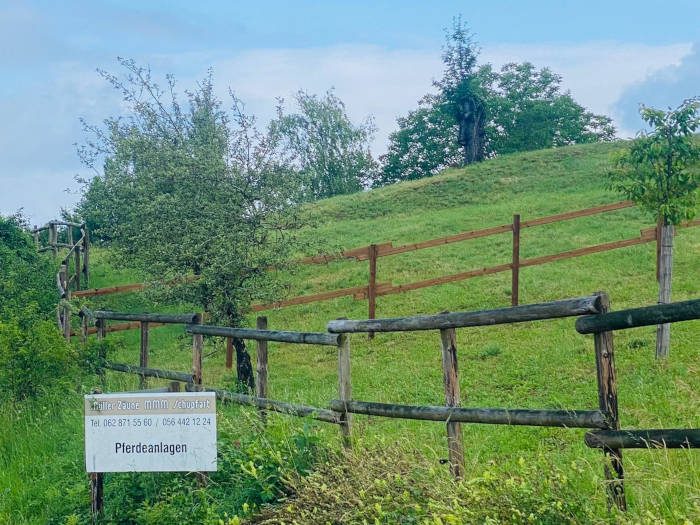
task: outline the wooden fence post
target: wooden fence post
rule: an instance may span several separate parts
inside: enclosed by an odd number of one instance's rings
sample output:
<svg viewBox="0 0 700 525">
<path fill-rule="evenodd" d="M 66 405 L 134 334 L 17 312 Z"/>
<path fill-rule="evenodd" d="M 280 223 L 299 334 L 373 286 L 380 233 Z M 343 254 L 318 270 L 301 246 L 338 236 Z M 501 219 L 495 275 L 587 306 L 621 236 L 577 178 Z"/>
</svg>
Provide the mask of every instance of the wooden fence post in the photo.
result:
<svg viewBox="0 0 700 525">
<path fill-rule="evenodd" d="M 201 391 L 202 379 L 202 362 L 203 340 L 203 335 L 199 334 L 193 334 L 192 338 L 193 346 L 193 370 L 195 391 Z M 201 324 L 201 314 L 197 314 L 195 324 Z"/>
<path fill-rule="evenodd" d="M 103 495 L 104 477 L 104 473 L 89 473 L 90 482 L 91 508 L 92 523 L 96 524 L 99 516 L 103 511 L 103 503 L 104 499 Z"/>
<path fill-rule="evenodd" d="M 71 294 L 70 290 L 66 289 L 65 292 L 65 305 L 63 308 L 63 335 L 67 342 L 70 342 L 71 334 L 71 311 L 70 307 L 69 302 L 71 298 Z"/>
<path fill-rule="evenodd" d="M 90 243 L 89 238 L 89 232 L 86 226 L 83 231 L 83 266 L 85 289 L 89 288 L 89 247 Z"/>
<path fill-rule="evenodd" d="M 663 221 L 659 220 L 657 223 L 655 232 L 656 246 L 656 278 L 657 282 L 660 282 L 661 253 L 661 243 L 662 235 Z"/>
<path fill-rule="evenodd" d="M 81 258 L 80 253 L 81 249 L 79 245 L 74 247 L 75 267 L 75 290 L 81 290 L 81 275 L 80 277 L 81 269 L 81 262 L 80 264 Z"/>
<path fill-rule="evenodd" d="M 673 261 L 674 226 L 667 223 L 669 221 L 664 220 L 661 229 L 660 241 L 657 237 L 657 250 L 659 250 L 658 262 L 659 284 L 659 289 L 658 304 L 666 304 L 670 302 L 671 298 L 671 285 Z M 670 323 L 657 325 L 657 335 L 656 340 L 655 355 L 657 359 L 664 359 L 669 357 L 670 349 L 670 335 L 671 327 Z"/>
<path fill-rule="evenodd" d="M 520 256 L 520 214 L 513 214 L 513 225 L 512 262 L 512 291 L 511 295 L 512 299 L 512 306 L 517 306 L 519 303 L 519 278 Z"/>
<path fill-rule="evenodd" d="M 80 312 L 81 326 L 81 343 L 83 346 L 87 344 L 88 334 L 88 319 L 86 315 L 82 312 Z"/>
<path fill-rule="evenodd" d="M 599 405 L 600 410 L 606 415 L 610 429 L 616 430 L 620 428 L 614 355 L 613 331 L 595 333 L 594 337 Z M 604 470 L 607 483 L 608 503 L 609 507 L 615 504 L 621 511 L 627 509 L 624 485 L 624 473 L 621 449 L 613 449 L 605 447 L 603 451 L 606 458 Z M 608 313 L 610 307 L 609 296 L 604 292 L 595 292 L 600 298 L 600 314 Z"/>
<path fill-rule="evenodd" d="M 148 367 L 149 353 L 149 323 L 141 321 L 140 326 L 141 339 L 140 354 L 140 366 L 144 368 Z M 146 389 L 148 382 L 146 376 L 142 375 L 140 377 L 140 389 Z"/>
<path fill-rule="evenodd" d="M 56 257 L 58 249 L 57 248 L 57 224 L 51 220 L 49 223 L 49 245 L 52 250 L 53 256 Z"/>
<path fill-rule="evenodd" d="M 227 369 L 231 369 L 232 368 L 233 360 L 233 338 L 227 338 L 226 341 L 226 363 L 225 365 Z"/>
<path fill-rule="evenodd" d="M 372 243 L 369 247 L 369 282 L 368 291 L 369 313 L 368 319 L 374 319 L 376 314 L 376 285 L 377 245 Z M 369 332 L 368 335 L 369 339 L 374 339 L 374 332 Z"/>
<path fill-rule="evenodd" d="M 100 473 L 94 472 L 89 474 L 89 478 L 91 501 L 91 521 L 93 525 L 96 524 L 99 516 L 103 511 L 103 489 L 104 473 Z M 101 394 L 102 392 L 100 389 L 94 388 L 91 394 Z"/>
<path fill-rule="evenodd" d="M 352 394 L 351 371 L 350 350 L 350 336 L 346 333 L 340 334 L 338 348 L 338 397 L 341 402 L 345 402 L 351 400 Z M 351 446 L 351 433 L 352 417 L 351 413 L 344 411 L 340 417 L 340 433 L 343 445 L 346 449 Z"/>
<path fill-rule="evenodd" d="M 257 346 L 256 369 L 257 374 L 256 391 L 256 396 L 262 398 L 268 398 L 268 342 L 263 340 L 257 340 Z M 257 317 L 256 326 L 258 330 L 267 330 L 268 326 L 267 317 Z M 260 408 L 260 417 L 264 425 L 267 419 L 266 411 Z"/>
<path fill-rule="evenodd" d="M 443 372 L 446 406 L 451 407 L 461 407 L 461 402 L 456 345 L 456 332 L 454 328 L 440 329 L 442 356 Z M 447 421 L 447 434 L 449 454 L 450 472 L 456 478 L 462 478 L 465 473 L 462 430 L 461 423 Z"/>
</svg>

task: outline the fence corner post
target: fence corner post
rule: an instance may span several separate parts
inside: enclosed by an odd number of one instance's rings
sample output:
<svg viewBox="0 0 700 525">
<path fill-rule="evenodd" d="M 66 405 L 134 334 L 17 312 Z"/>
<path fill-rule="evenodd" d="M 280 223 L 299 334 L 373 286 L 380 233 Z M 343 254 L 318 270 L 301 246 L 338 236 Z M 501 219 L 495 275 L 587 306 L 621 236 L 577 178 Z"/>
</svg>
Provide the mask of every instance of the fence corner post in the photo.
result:
<svg viewBox="0 0 700 525">
<path fill-rule="evenodd" d="M 350 349 L 350 336 L 346 332 L 339 335 L 338 352 L 338 397 L 341 402 L 346 402 L 351 400 L 352 395 L 351 372 Z M 351 444 L 352 424 L 352 414 L 344 410 L 340 416 L 340 434 L 344 448 L 350 448 Z"/>
<path fill-rule="evenodd" d="M 454 328 L 440 329 L 443 372 L 446 406 L 451 407 L 461 407 L 461 400 L 456 344 L 456 332 Z M 462 427 L 460 422 L 451 422 L 446 422 L 449 456 L 450 472 L 457 479 L 463 478 L 465 473 Z"/>
<path fill-rule="evenodd" d="M 256 370 L 257 374 L 256 389 L 256 396 L 260 398 L 268 398 L 268 342 L 264 340 L 258 340 L 257 343 Z M 268 330 L 268 321 L 266 316 L 259 316 L 256 321 L 256 328 L 259 330 Z M 263 408 L 258 411 L 263 425 L 267 423 L 267 413 Z"/>
<path fill-rule="evenodd" d="M 594 337 L 599 405 L 600 410 L 606 415 L 610 430 L 620 430 L 615 364 L 614 354 L 613 331 L 595 333 Z M 608 496 L 608 506 L 616 505 L 622 512 L 627 509 L 624 481 L 622 450 L 605 447 L 603 451 L 606 459 L 604 470 L 607 484 L 606 489 Z M 609 295 L 605 292 L 597 292 L 593 295 L 600 296 L 600 307 L 601 313 L 607 313 L 610 308 Z"/>
</svg>

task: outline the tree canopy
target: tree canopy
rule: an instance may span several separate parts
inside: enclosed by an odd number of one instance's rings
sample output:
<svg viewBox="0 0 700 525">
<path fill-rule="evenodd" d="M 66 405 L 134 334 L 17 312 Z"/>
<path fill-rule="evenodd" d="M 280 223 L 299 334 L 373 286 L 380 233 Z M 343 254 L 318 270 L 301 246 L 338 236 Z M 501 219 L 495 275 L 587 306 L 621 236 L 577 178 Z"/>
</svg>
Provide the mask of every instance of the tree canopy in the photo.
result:
<svg viewBox="0 0 700 525">
<path fill-rule="evenodd" d="M 468 29 L 458 17 L 447 34 L 443 60 L 445 68 L 442 78 L 434 83 L 439 92 L 422 97 L 417 109 L 397 121 L 399 129 L 390 135 L 388 152 L 380 158 L 382 169 L 376 185 L 431 176 L 449 166 L 463 166 L 495 155 L 575 144 L 613 140 L 615 131 L 610 118 L 590 112 L 576 102 L 568 91 L 561 90 L 562 77 L 547 68 L 538 69 L 530 62 L 505 64 L 498 72 L 488 63 L 477 68 L 478 50 Z"/>
<path fill-rule="evenodd" d="M 610 172 L 609 187 L 637 203 L 657 220 L 662 220 L 671 225 L 679 225 L 682 221 L 692 219 L 697 213 L 700 200 L 700 172 L 690 169 L 700 158 L 700 148 L 694 143 L 692 133 L 700 127 L 700 101 L 696 98 L 687 100 L 674 110 L 667 111 L 641 106 L 640 113 L 643 120 L 652 128 L 650 132 L 641 132 L 629 149 L 621 151 L 613 158 L 615 169 Z"/>
<path fill-rule="evenodd" d="M 145 278 L 153 282 L 177 282 L 178 286 L 162 288 L 170 293 L 199 304 L 217 320 L 237 324 L 251 301 L 276 299 L 280 284 L 267 269 L 271 266 L 283 266 L 297 246 L 294 233 L 300 225 L 295 204 L 299 199 L 300 184 L 281 145 L 281 137 L 273 131 L 261 132 L 256 128 L 255 120 L 244 113 L 242 103 L 232 94 L 229 110 L 215 97 L 211 73 L 181 102 L 176 92 L 174 79 L 169 76 L 167 88 L 161 88 L 151 77 L 150 71 L 129 60 L 120 60 L 126 75 L 102 74 L 122 94 L 129 111 L 126 116 L 108 118 L 103 126 L 85 125 L 91 139 L 80 150 L 83 161 L 98 173 L 86 186 L 79 210 L 98 239 L 109 240 L 116 258 L 141 271 Z"/>
<path fill-rule="evenodd" d="M 299 170 L 303 184 L 303 195 L 306 200 L 313 200 L 360 191 L 376 178 L 377 166 L 368 149 L 376 128 L 370 118 L 359 125 L 353 124 L 347 115 L 344 103 L 330 90 L 322 97 L 300 90 L 295 97 L 299 112 L 285 115 L 281 107 L 276 121 L 271 124 L 295 155 L 293 161 L 295 167 Z"/>
</svg>

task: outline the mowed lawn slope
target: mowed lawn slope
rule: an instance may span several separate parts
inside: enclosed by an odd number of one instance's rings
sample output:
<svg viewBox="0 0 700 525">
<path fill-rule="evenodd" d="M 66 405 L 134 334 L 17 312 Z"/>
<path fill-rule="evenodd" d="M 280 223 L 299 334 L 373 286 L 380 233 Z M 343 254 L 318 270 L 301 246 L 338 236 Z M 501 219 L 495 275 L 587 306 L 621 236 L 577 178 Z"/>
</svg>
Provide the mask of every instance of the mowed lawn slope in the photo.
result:
<svg viewBox="0 0 700 525">
<path fill-rule="evenodd" d="M 303 232 L 310 239 L 322 239 L 329 246 L 346 249 L 390 241 L 396 245 L 511 223 L 513 213 L 520 213 L 522 221 L 623 200 L 604 188 L 609 155 L 620 144 L 569 147 L 500 157 L 465 169 L 451 170 L 432 178 L 319 202 L 305 211 L 318 225 Z M 573 319 L 457 330 L 462 405 L 477 407 L 595 409 L 597 404 L 593 337 L 576 334 Z M 654 327 L 617 332 L 615 338 L 621 422 L 625 428 L 700 427 L 700 321 L 673 325 L 670 358 L 665 364 L 654 361 Z M 463 428 L 468 477 L 481 476 L 485 470 L 516 471 L 524 464 L 553 464 L 562 471 L 602 519 L 606 514 L 601 454 L 583 445 L 584 430 L 493 426 L 464 424 Z M 413 333 L 378 334 L 374 340 L 355 334 L 351 340 L 353 396 L 357 400 L 434 405 L 444 404 L 439 335 L 436 331 Z M 521 269 L 520 304 L 527 304 L 588 295 L 602 289 L 609 293 L 613 310 L 656 303 L 655 243 L 648 244 Z M 625 451 L 629 503 L 633 517 L 700 520 L 700 456 L 697 451 Z M 401 284 L 511 262 L 511 233 L 378 259 L 378 282 Z M 323 407 L 337 395 L 336 353 L 331 348 L 270 343 L 270 397 Z M 377 317 L 391 317 L 510 306 L 510 272 L 377 298 Z M 524 230 L 521 237 L 521 258 L 529 258 L 637 236 L 641 229 L 652 227 L 654 222 L 636 207 Z M 446 440 L 444 424 L 355 416 L 356 447 L 380 447 L 397 442 L 406 450 L 417 448 L 432 458 L 439 475 L 448 476 Z M 272 329 L 324 331 L 327 321 L 340 317 L 367 318 L 367 303 L 350 297 L 262 312 Z M 290 284 L 289 297 L 367 284 L 368 262 L 342 261 L 303 267 L 284 277 Z M 676 239 L 673 300 L 700 298 L 700 227 L 681 229 Z M 152 329 L 150 366 L 183 370 L 191 368 L 190 342 L 179 326 Z M 207 340 L 204 376 L 207 385 L 231 384 L 231 373 L 224 368 L 223 340 Z M 139 281 L 138 276 L 111 268 L 107 252 L 96 251 L 91 286 L 109 286 Z M 135 294 L 92 298 L 90 306 L 133 311 L 161 309 Z M 138 364 L 138 332 L 108 334 L 125 343 L 113 360 Z M 135 388 L 137 379 L 108 373 L 108 387 L 113 390 Z M 318 424 L 325 443 L 338 447 L 337 428 Z M 193 306 L 175 304 L 169 310 L 189 311 Z"/>
</svg>

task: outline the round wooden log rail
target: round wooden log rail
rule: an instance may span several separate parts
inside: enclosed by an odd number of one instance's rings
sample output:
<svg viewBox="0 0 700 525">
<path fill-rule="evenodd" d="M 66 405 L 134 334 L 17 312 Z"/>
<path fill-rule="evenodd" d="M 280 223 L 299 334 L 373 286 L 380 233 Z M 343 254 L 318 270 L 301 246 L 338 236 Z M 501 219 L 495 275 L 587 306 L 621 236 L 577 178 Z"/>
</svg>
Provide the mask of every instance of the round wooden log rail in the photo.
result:
<svg viewBox="0 0 700 525">
<path fill-rule="evenodd" d="M 694 448 L 700 448 L 700 429 L 651 429 L 649 430 L 604 430 L 588 432 L 585 436 L 585 444 L 592 448 Z"/>
<path fill-rule="evenodd" d="M 127 373 L 131 373 L 143 376 L 180 381 L 186 383 L 192 383 L 194 379 L 193 374 L 157 369 L 143 367 L 124 364 L 119 363 L 105 362 L 102 367 L 112 370 Z"/>
<path fill-rule="evenodd" d="M 589 428 L 604 429 L 608 427 L 605 416 L 601 411 L 557 410 L 503 409 L 499 408 L 469 408 L 438 406 L 419 406 L 403 405 L 358 401 L 344 401 L 335 399 L 330 402 L 330 409 L 342 413 L 346 412 L 384 417 L 448 422 L 460 422 L 490 424 Z"/>
<path fill-rule="evenodd" d="M 582 334 L 596 333 L 645 326 L 700 319 L 700 298 L 686 301 L 663 304 L 625 310 L 598 315 L 582 317 L 576 320 L 575 326 L 577 331 Z"/>
<path fill-rule="evenodd" d="M 312 344 L 319 345 L 338 346 L 339 336 L 334 334 L 263 330 L 214 326 L 202 325 L 193 325 L 187 324 L 186 329 L 188 333 L 244 339 L 263 341 L 272 341 L 303 344 Z"/>
<path fill-rule="evenodd" d="M 149 313 L 129 313 L 106 311 L 99 310 L 94 312 L 94 318 L 99 319 L 120 320 L 161 323 L 184 324 L 196 323 L 201 314 L 192 313 L 184 314 L 171 314 Z"/>
<path fill-rule="evenodd" d="M 484 326 L 531 321 L 599 313 L 597 295 L 583 298 L 519 306 L 507 308 L 472 312 L 462 312 L 403 318 L 355 320 L 338 320 L 330 321 L 327 326 L 328 331 L 333 333 L 409 331 Z"/>
<path fill-rule="evenodd" d="M 305 405 L 301 405 L 242 394 L 225 390 L 202 387 L 200 391 L 215 392 L 217 398 L 223 402 L 230 402 L 242 405 L 253 406 L 269 411 L 273 411 L 290 415 L 301 417 L 310 417 L 314 419 L 330 423 L 340 424 L 340 415 L 330 410 Z"/>
</svg>

